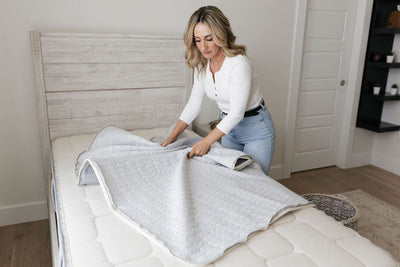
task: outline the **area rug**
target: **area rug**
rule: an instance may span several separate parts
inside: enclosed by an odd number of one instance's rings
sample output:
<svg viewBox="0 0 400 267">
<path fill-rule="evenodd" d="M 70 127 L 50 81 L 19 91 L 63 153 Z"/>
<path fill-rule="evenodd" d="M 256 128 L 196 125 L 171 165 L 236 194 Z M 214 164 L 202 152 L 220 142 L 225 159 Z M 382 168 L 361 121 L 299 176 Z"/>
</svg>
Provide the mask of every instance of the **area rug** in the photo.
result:
<svg viewBox="0 0 400 267">
<path fill-rule="evenodd" d="M 356 229 L 359 234 L 367 238 L 377 245 L 389 251 L 396 260 L 400 262 L 400 209 L 397 208 L 361 190 L 357 190 L 346 192 L 340 194 L 345 196 L 354 204 L 359 208 L 360 217 L 358 221 Z"/>
</svg>

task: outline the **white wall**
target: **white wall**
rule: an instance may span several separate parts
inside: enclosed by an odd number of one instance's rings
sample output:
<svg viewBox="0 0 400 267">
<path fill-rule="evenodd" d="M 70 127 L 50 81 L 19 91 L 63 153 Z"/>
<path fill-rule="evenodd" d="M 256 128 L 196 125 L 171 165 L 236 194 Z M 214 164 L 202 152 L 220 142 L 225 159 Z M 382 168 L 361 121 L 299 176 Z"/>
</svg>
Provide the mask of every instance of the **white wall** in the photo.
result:
<svg viewBox="0 0 400 267">
<path fill-rule="evenodd" d="M 353 147 L 352 162 L 346 167 L 353 167 L 371 164 L 378 167 L 393 173 L 400 175 L 400 132 L 398 131 L 381 133 L 376 133 L 362 129 L 356 128 L 356 132 Z M 385 121 L 400 125 L 400 103 L 397 101 L 391 101 L 384 104 L 382 120 Z"/>
<path fill-rule="evenodd" d="M 43 0 L 31 1 L 0 1 L 0 86 L 1 90 L 0 109 L 0 225 L 46 218 L 44 183 L 37 122 L 35 92 L 33 86 L 31 61 L 28 32 L 33 30 L 52 32 L 72 32 L 174 34 L 182 34 L 187 20 L 194 10 L 203 5 L 211 4 L 219 6 L 230 19 L 234 31 L 238 38 L 238 42 L 248 45 L 249 56 L 254 59 L 260 78 L 262 92 L 274 120 L 277 132 L 276 148 L 271 173 L 279 173 L 283 160 L 284 141 L 283 137 L 289 78 L 289 74 L 294 18 L 295 1 L 254 0 L 250 1 L 233 0 L 207 1 L 194 0 L 190 1 L 182 0 L 167 1 L 159 0 L 147 1 L 125 0 L 116 1 L 96 0 L 75 0 L 65 1 Z M 216 107 L 212 104 L 210 109 L 206 109 L 199 118 L 200 122 L 207 122 L 215 118 L 217 113 Z"/>
</svg>

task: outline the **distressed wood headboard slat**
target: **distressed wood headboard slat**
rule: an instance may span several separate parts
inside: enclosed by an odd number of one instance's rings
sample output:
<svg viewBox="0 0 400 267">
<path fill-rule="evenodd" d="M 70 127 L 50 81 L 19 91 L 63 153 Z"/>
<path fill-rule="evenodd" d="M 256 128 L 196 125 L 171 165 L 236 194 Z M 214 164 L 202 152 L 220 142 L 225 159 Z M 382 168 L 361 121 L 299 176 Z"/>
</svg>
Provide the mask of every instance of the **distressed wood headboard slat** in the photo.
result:
<svg viewBox="0 0 400 267">
<path fill-rule="evenodd" d="M 183 41 L 178 37 L 159 37 L 155 36 L 109 35 L 86 36 L 82 34 L 78 35 L 67 35 L 63 36 L 45 35 L 41 39 L 43 54 L 43 64 L 58 63 L 148 63 L 152 62 L 177 63 L 182 63 L 182 56 L 184 52 Z"/>
<path fill-rule="evenodd" d="M 75 92 L 50 92 L 46 94 L 50 134 L 52 140 L 63 136 L 76 134 L 76 128 L 83 134 L 96 132 L 108 125 L 112 124 L 125 129 L 135 129 L 167 126 L 177 119 L 177 115 L 181 112 L 184 106 L 182 99 L 185 94 L 185 88 L 183 87 L 137 89 L 127 90 L 116 90 L 94 91 L 83 91 L 78 94 Z M 153 124 L 157 121 L 157 125 Z"/>
<path fill-rule="evenodd" d="M 93 91 L 83 91 L 78 94 L 71 92 L 53 92 L 47 93 L 47 102 L 49 105 L 48 120 L 66 119 L 116 115 L 121 114 L 136 113 L 140 113 L 149 107 L 155 107 L 154 112 L 161 111 L 156 107 L 162 107 L 171 103 L 182 108 L 181 99 L 185 89 L 184 87 L 173 87 L 161 89 L 159 88 L 127 90 L 109 90 L 99 91 L 93 94 Z M 106 103 L 102 99 L 107 99 Z M 147 109 L 148 112 L 152 111 Z"/>
<path fill-rule="evenodd" d="M 44 73 L 46 88 L 46 92 L 55 91 L 92 90 L 111 89 L 146 88 L 180 86 L 185 86 L 184 73 L 185 75 L 185 66 L 183 62 L 177 63 L 121 63 L 105 64 L 101 63 L 79 64 L 44 64 Z"/>
</svg>

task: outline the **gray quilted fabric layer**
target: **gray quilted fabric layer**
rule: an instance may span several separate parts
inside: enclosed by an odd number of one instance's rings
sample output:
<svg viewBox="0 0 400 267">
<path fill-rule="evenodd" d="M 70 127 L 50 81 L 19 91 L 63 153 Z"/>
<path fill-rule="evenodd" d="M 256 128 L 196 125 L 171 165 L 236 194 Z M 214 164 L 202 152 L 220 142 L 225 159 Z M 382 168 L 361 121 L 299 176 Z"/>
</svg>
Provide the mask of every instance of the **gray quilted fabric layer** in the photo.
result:
<svg viewBox="0 0 400 267">
<path fill-rule="evenodd" d="M 208 154 L 202 157 L 187 158 L 187 154 L 199 139 L 191 137 L 181 139 L 166 147 L 161 147 L 158 143 L 154 143 L 113 126 L 102 130 L 97 136 L 88 151 L 81 154 L 77 161 L 77 176 L 79 184 L 99 182 L 107 200 L 116 213 L 162 244 L 174 255 L 190 263 L 209 263 L 223 255 L 224 251 L 238 243 L 245 242 L 250 234 L 256 231 L 266 229 L 275 215 L 290 207 L 297 207 L 307 204 L 307 201 L 264 174 L 254 162 L 240 171 L 233 170 L 236 161 L 243 153 L 235 150 L 225 149 L 219 144 L 213 145 Z"/>
</svg>

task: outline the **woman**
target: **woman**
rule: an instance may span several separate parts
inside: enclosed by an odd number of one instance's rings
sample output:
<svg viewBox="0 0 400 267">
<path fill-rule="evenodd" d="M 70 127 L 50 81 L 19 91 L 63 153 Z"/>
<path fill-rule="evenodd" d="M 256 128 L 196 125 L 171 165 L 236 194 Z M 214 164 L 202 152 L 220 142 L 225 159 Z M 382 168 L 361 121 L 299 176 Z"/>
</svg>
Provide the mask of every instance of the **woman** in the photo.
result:
<svg viewBox="0 0 400 267">
<path fill-rule="evenodd" d="M 186 62 L 194 71 L 194 81 L 191 95 L 173 131 L 161 145 L 166 146 L 175 141 L 178 137 L 195 118 L 199 113 L 205 95 L 216 101 L 221 111 L 221 122 L 205 137 L 193 146 L 187 157 L 202 156 L 208 152 L 212 144 L 221 138 L 224 147 L 243 151 L 260 163 L 264 172 L 268 174 L 275 144 L 275 133 L 272 120 L 266 108 L 256 81 L 254 72 L 247 57 L 245 46 L 235 44 L 235 37 L 232 32 L 229 21 L 217 7 L 211 6 L 205 6 L 194 12 L 187 25 L 184 35 L 184 41 L 186 49 L 185 56 Z"/>
</svg>

